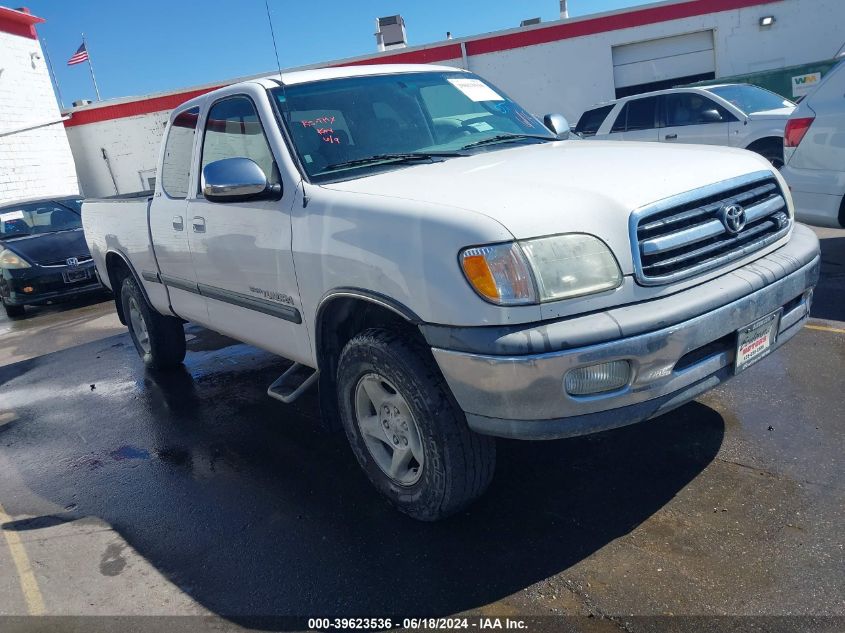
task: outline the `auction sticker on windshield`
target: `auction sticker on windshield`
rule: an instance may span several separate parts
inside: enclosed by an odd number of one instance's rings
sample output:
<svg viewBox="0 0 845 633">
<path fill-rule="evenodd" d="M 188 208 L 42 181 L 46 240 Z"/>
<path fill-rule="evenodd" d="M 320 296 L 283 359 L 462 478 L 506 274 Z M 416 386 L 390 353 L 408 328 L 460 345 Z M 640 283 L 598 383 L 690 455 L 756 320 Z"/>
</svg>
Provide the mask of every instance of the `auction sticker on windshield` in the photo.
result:
<svg viewBox="0 0 845 633">
<path fill-rule="evenodd" d="M 502 101 L 504 98 L 479 79 L 469 78 L 449 78 L 447 80 L 471 100 L 475 102 L 488 101 Z"/>
<path fill-rule="evenodd" d="M 780 321 L 781 309 L 738 331 L 738 335 L 735 368 L 735 373 L 739 373 L 764 357 L 771 351 L 772 345 L 776 340 Z"/>
</svg>

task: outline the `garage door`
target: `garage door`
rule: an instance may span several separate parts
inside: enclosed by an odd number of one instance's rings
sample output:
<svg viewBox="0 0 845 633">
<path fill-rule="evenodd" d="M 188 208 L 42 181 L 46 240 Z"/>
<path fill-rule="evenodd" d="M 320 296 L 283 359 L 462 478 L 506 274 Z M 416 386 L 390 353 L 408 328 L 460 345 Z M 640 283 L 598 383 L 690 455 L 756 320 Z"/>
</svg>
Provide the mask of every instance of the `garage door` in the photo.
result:
<svg viewBox="0 0 845 633">
<path fill-rule="evenodd" d="M 712 79 L 715 75 L 715 61 L 712 30 L 645 41 L 613 47 L 612 51 L 614 76 L 617 97 L 668 87 L 679 84 L 706 79 Z"/>
</svg>

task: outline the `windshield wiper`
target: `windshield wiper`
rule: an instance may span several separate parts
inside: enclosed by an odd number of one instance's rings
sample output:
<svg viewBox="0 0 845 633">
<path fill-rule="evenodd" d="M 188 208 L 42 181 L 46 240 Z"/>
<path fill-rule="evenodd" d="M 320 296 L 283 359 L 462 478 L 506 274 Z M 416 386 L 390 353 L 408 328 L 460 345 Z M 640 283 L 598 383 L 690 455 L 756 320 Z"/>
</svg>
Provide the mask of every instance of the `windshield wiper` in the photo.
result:
<svg viewBox="0 0 845 633">
<path fill-rule="evenodd" d="M 420 152 L 398 153 L 384 153 L 340 162 L 331 164 L 325 167 L 323 171 L 330 171 L 350 167 L 361 166 L 378 163 L 397 163 L 423 161 L 430 161 L 436 158 L 458 157 L 467 155 L 456 151 L 448 152 Z"/>
<path fill-rule="evenodd" d="M 461 149 L 465 150 L 484 145 L 517 141 L 525 139 L 536 139 L 546 141 L 558 140 L 554 137 L 532 134 L 503 133 L 464 145 Z"/>
</svg>

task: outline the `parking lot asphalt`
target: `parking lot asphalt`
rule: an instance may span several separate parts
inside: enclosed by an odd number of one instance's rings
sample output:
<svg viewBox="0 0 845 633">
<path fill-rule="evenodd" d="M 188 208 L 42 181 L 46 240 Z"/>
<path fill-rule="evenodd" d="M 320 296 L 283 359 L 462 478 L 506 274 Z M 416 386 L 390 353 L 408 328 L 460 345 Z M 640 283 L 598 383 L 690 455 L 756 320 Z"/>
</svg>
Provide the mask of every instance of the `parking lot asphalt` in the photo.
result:
<svg viewBox="0 0 845 633">
<path fill-rule="evenodd" d="M 185 369 L 160 375 L 143 369 L 126 331 L 120 330 L 108 302 L 34 313 L 25 321 L 0 320 L 0 576 L 0 615 L 210 615 L 246 625 L 255 615 L 350 616 L 481 614 L 496 616 L 591 615 L 576 625 L 591 630 L 646 630 L 638 615 L 845 616 L 845 459 L 845 231 L 822 230 L 823 267 L 810 325 L 781 351 L 696 401 L 656 420 L 593 436 L 552 442 L 500 441 L 496 479 L 486 496 L 463 514 L 437 524 L 420 524 L 393 511 L 370 488 L 342 437 L 321 430 L 316 394 L 311 391 L 291 406 L 269 399 L 264 392 L 287 362 L 191 325 Z M 55 342 L 29 343 L 42 335 Z"/>
</svg>

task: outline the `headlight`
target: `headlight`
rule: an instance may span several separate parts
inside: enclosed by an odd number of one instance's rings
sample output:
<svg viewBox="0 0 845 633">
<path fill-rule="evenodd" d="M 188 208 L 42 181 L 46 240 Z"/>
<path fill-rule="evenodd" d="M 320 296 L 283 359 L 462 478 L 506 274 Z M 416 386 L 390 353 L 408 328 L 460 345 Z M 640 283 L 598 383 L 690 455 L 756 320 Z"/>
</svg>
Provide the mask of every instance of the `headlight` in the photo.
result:
<svg viewBox="0 0 845 633">
<path fill-rule="evenodd" d="M 0 250 L 0 269 L 18 269 L 29 268 L 31 265 L 15 253 L 7 249 Z"/>
<path fill-rule="evenodd" d="M 596 293 L 618 287 L 622 282 L 622 275 L 618 263 L 608 247 L 600 240 L 592 235 L 580 234 L 567 234 L 524 241 L 520 243 L 534 273 L 541 301 L 550 301 Z"/>
<path fill-rule="evenodd" d="M 464 273 L 471 286 L 484 298 L 499 305 L 523 305 L 568 298 L 600 292 L 618 287 L 622 282 L 621 270 L 609 248 L 599 238 L 584 234 L 566 234 L 503 244 L 467 248 L 461 252 L 459 258 Z"/>
<path fill-rule="evenodd" d="M 499 305 L 519 305 L 536 303 L 536 294 L 530 270 L 520 247 L 515 243 L 502 244 L 469 248 L 461 252 L 460 261 L 465 275 L 472 287 L 484 298 Z"/>
</svg>

